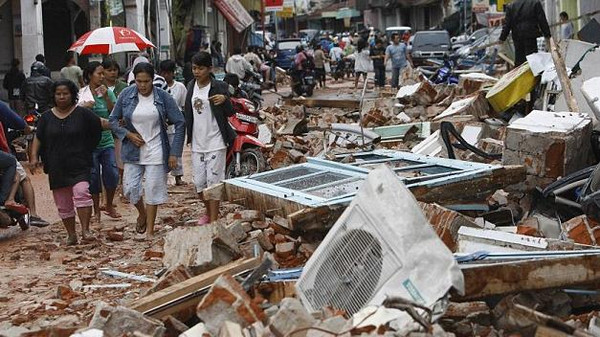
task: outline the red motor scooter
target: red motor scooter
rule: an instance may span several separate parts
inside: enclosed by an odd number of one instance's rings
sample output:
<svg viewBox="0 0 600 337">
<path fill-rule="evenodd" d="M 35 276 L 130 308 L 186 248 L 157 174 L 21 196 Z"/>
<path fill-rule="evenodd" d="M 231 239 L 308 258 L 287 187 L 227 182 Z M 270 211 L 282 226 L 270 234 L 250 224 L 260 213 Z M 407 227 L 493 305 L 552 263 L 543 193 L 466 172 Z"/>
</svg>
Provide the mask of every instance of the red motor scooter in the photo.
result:
<svg viewBox="0 0 600 337">
<path fill-rule="evenodd" d="M 257 138 L 259 133 L 258 125 L 259 121 L 259 115 L 253 103 L 249 99 L 231 97 L 231 101 L 235 112 L 235 114 L 228 118 L 230 124 L 236 132 L 237 136 L 234 141 L 233 145 L 228 149 L 227 158 L 226 178 L 228 179 L 241 176 L 245 176 L 261 172 L 266 169 L 266 161 L 261 150 L 265 145 Z"/>
</svg>

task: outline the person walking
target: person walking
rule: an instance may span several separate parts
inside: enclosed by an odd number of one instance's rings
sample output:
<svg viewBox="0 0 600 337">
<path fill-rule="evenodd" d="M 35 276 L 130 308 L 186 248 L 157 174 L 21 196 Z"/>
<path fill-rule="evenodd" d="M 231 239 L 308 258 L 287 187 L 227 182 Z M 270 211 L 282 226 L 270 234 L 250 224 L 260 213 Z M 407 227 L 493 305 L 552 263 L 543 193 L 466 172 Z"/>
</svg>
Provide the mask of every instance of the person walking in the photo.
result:
<svg viewBox="0 0 600 337">
<path fill-rule="evenodd" d="M 183 112 L 187 91 L 186 86 L 182 83 L 175 81 L 174 76 L 176 65 L 175 61 L 169 60 L 164 60 L 159 64 L 160 71 L 160 75 L 165 78 L 169 89 L 167 90 L 175 101 L 183 117 Z M 171 170 L 171 174 L 175 179 L 175 186 L 181 186 L 186 184 L 183 180 L 183 165 L 182 158 L 178 156 L 177 167 Z M 167 126 L 167 131 L 169 138 L 169 142 L 172 144 L 174 140 L 175 132 L 175 126 L 171 124 Z"/>
<path fill-rule="evenodd" d="M 232 145 L 236 137 L 236 133 L 228 122 L 227 118 L 235 113 L 229 97 L 229 85 L 225 82 L 216 80 L 211 76 L 212 68 L 211 55 L 205 52 L 200 52 L 192 57 L 192 70 L 195 78 L 188 84 L 184 110 L 187 133 L 187 142 L 192 144 L 192 156 L 193 178 L 196 191 L 205 205 L 206 213 L 197 221 L 200 225 L 208 223 L 217 219 L 219 201 L 210 199 L 202 193 L 205 188 L 221 182 L 225 178 L 227 147 Z"/>
<path fill-rule="evenodd" d="M 526 55 L 538 52 L 537 37 L 544 36 L 547 40 L 552 36 L 549 27 L 542 4 L 537 0 L 517 0 L 506 6 L 505 22 L 499 40 L 500 43 L 504 43 L 511 31 L 515 49 L 515 67 L 523 64 L 526 60 Z"/>
<path fill-rule="evenodd" d="M 355 75 L 355 89 L 358 89 L 358 84 L 361 74 L 366 82 L 367 80 L 367 74 L 371 67 L 372 62 L 370 58 L 370 53 L 367 47 L 367 43 L 364 39 L 360 38 L 357 43 L 357 47 L 355 55 L 355 63 L 354 67 Z"/>
<path fill-rule="evenodd" d="M 314 55 L 315 71 L 317 79 L 318 79 L 320 88 L 326 88 L 326 80 L 325 63 L 327 59 L 324 53 L 320 44 L 316 44 L 315 47 Z"/>
<path fill-rule="evenodd" d="M 119 174 L 116 162 L 114 139 L 111 130 L 103 130 L 101 139 L 93 153 L 93 161 L 92 172 L 89 189 L 94 203 L 94 218 L 99 224 L 101 217 L 101 212 L 105 210 L 105 214 L 112 218 L 117 219 L 121 217 L 113 204 L 115 192 L 119 182 Z M 88 85 L 81 89 L 79 105 L 91 109 L 99 118 L 107 120 L 114 105 L 117 100 L 115 94 L 104 85 L 104 69 L 100 62 L 96 61 L 92 61 L 85 67 L 84 76 L 85 81 Z M 104 186 L 105 194 L 105 203 L 102 207 L 100 204 L 100 194 L 102 190 L 102 186 Z"/>
<path fill-rule="evenodd" d="M 123 90 L 127 87 L 127 84 L 119 78 L 120 71 L 120 67 L 118 63 L 114 59 L 110 58 L 105 58 L 102 64 L 104 71 L 104 84 L 114 93 L 117 98 Z"/>
<path fill-rule="evenodd" d="M 123 190 L 130 203 L 134 204 L 138 212 L 136 231 L 140 233 L 146 232 L 147 238 L 151 239 L 154 234 L 154 228 L 158 206 L 168 201 L 167 184 L 167 173 L 177 166 L 177 158 L 182 156 L 184 137 L 184 119 L 177 105 L 171 96 L 165 91 L 153 86 L 154 68 L 150 63 L 142 62 L 133 67 L 133 72 L 135 83 L 124 90 L 119 97 L 109 118 L 111 129 L 123 143 L 121 156 L 124 163 Z M 172 145 L 169 141 L 167 133 L 167 121 L 175 125 L 175 133 Z"/>
<path fill-rule="evenodd" d="M 19 68 L 20 63 L 19 59 L 14 58 L 11 63 L 11 67 L 9 71 L 5 76 L 3 82 L 3 87 L 8 93 L 10 107 L 14 110 L 20 115 L 24 115 L 23 107 L 23 103 L 20 97 L 21 93 L 21 89 L 26 78 L 23 72 Z"/>
<path fill-rule="evenodd" d="M 69 79 L 73 82 L 80 88 L 84 86 L 83 73 L 82 69 L 78 66 L 77 66 L 74 55 L 69 52 L 66 57 L 66 65 L 60 70 L 61 78 Z"/>
<path fill-rule="evenodd" d="M 393 43 L 386 48 L 384 62 L 384 66 L 391 58 L 392 64 L 392 78 L 391 83 L 393 88 L 397 89 L 399 85 L 399 78 L 401 70 L 406 67 L 409 62 L 412 67 L 412 61 L 409 54 L 407 53 L 407 49 L 406 44 L 400 41 L 400 35 L 396 33 L 392 34 L 392 39 Z"/>
<path fill-rule="evenodd" d="M 78 241 L 75 226 L 76 211 L 82 227 L 82 239 L 91 238 L 89 227 L 93 203 L 89 189 L 89 184 L 93 160 L 92 154 L 101 138 L 102 125 L 99 117 L 87 108 L 77 106 L 77 100 L 78 90 L 76 84 L 69 80 L 62 79 L 54 83 L 52 89 L 54 103 L 55 107 L 43 114 L 38 121 L 37 129 L 32 146 L 32 155 L 29 159 L 31 174 L 36 174 L 43 165 L 44 172 L 48 173 L 50 189 L 53 193 L 55 203 L 68 235 L 67 245 L 75 245 Z M 38 155 L 41 155 L 42 163 L 38 161 Z"/>
<path fill-rule="evenodd" d="M 370 58 L 372 59 L 375 76 L 376 87 L 383 88 L 385 85 L 385 76 L 386 78 L 385 69 L 385 65 L 384 61 L 385 57 L 385 50 L 382 40 L 378 38 L 375 42 L 375 46 L 371 47 L 370 52 Z"/>
</svg>

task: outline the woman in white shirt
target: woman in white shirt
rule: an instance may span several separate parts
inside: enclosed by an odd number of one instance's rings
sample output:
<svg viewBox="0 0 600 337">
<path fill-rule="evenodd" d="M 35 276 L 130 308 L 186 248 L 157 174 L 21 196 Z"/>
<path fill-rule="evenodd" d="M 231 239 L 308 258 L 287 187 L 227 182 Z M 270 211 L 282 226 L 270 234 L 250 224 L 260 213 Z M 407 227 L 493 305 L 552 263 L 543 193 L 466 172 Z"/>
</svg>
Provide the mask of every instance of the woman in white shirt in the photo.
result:
<svg viewBox="0 0 600 337">
<path fill-rule="evenodd" d="M 167 188 L 167 172 L 177 166 L 177 158 L 181 157 L 184 139 L 184 119 L 179 108 L 169 93 L 153 86 L 154 69 L 150 63 L 138 63 L 133 70 L 135 84 L 123 90 L 117 101 L 109 119 L 113 131 L 122 142 L 121 156 L 124 163 L 123 190 L 124 194 L 139 212 L 136 229 L 140 233 L 146 232 L 148 238 L 152 238 L 158 205 L 165 203 L 168 199 Z M 167 133 L 167 121 L 175 126 L 175 134 L 170 144 Z M 142 191 L 145 196 L 145 201 L 142 196 Z"/>
<path fill-rule="evenodd" d="M 355 54 L 355 89 L 359 88 L 358 87 L 358 82 L 361 75 L 362 74 L 365 81 L 367 80 L 367 74 L 371 67 L 372 69 L 372 62 L 370 58 L 370 52 L 367 46 L 367 42 L 362 38 L 358 40 L 357 46 L 357 50 Z"/>
</svg>

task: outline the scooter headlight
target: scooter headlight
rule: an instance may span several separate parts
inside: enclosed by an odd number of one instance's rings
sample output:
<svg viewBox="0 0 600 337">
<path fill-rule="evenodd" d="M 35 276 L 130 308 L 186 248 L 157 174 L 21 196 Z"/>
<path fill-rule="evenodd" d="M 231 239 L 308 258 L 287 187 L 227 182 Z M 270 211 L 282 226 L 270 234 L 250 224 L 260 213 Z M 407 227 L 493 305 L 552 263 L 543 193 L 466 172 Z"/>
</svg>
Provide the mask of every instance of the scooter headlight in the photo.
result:
<svg viewBox="0 0 600 337">
<path fill-rule="evenodd" d="M 256 109 L 254 105 L 250 100 L 244 99 L 243 102 L 246 107 L 250 113 L 255 113 L 256 111 Z"/>
</svg>

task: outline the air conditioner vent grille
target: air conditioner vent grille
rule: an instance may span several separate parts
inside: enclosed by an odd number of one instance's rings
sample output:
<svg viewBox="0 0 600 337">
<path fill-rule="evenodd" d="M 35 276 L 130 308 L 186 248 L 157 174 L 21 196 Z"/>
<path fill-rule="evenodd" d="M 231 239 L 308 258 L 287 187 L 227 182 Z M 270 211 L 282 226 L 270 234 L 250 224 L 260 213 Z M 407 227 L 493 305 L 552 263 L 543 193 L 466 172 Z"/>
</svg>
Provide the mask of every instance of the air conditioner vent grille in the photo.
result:
<svg viewBox="0 0 600 337">
<path fill-rule="evenodd" d="M 307 295 L 313 308 L 319 308 L 326 305 L 330 305 L 338 309 L 342 309 L 351 314 L 357 312 L 370 300 L 377 289 L 384 270 L 383 262 L 384 248 L 377 237 L 365 230 L 356 229 L 346 232 L 334 242 L 326 254 L 320 255 L 316 264 L 320 267 L 314 269 L 314 275 L 305 275 L 309 279 L 315 279 L 312 289 L 303 289 Z M 394 272 L 390 269 L 389 273 Z"/>
</svg>

